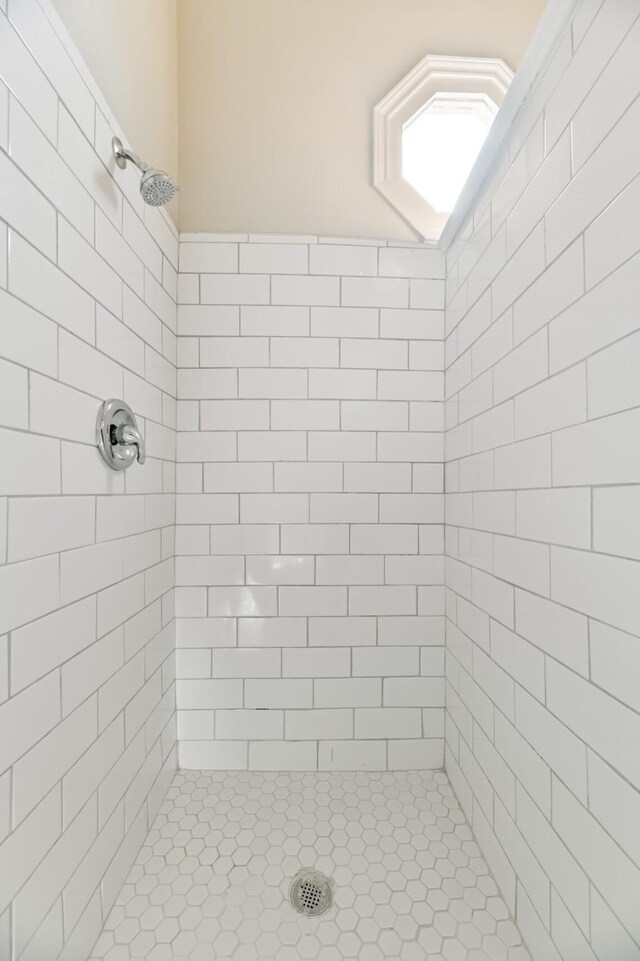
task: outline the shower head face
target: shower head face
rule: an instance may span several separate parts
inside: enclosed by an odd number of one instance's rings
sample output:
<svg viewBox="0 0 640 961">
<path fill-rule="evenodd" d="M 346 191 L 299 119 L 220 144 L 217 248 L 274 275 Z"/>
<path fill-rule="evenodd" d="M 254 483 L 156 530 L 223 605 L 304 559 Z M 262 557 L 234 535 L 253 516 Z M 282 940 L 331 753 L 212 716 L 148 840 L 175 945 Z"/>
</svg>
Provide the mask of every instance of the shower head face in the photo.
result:
<svg viewBox="0 0 640 961">
<path fill-rule="evenodd" d="M 162 206 L 166 204 L 174 198 L 178 190 L 176 183 L 166 172 L 151 168 L 143 174 L 140 184 L 140 192 L 143 199 L 148 205 L 156 207 Z"/>
</svg>

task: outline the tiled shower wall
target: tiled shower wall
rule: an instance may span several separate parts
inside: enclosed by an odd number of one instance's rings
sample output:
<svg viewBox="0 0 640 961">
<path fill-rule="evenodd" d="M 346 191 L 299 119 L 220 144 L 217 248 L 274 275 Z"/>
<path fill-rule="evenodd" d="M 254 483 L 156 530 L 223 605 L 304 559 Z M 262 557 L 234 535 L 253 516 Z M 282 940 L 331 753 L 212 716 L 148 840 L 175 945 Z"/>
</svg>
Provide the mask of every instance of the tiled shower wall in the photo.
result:
<svg viewBox="0 0 640 961">
<path fill-rule="evenodd" d="M 640 69 L 640 9 L 635 2 L 578 3 L 576 17 L 514 131 L 509 159 L 470 228 L 448 257 L 446 486 L 447 492 L 447 770 L 536 961 L 636 961 L 640 956 L 640 490 Z"/>
<path fill-rule="evenodd" d="M 181 766 L 188 767 L 277 770 L 437 768 L 443 764 L 444 642 L 442 430 L 444 259 L 439 250 L 305 237 L 191 236 L 180 244 L 180 304 L 178 310 L 178 440 L 176 557 L 177 689 Z"/>
<path fill-rule="evenodd" d="M 0 955 L 1 959 L 84 961 L 143 840 L 175 767 L 173 560 L 175 425 L 175 296 L 178 243 L 163 214 L 143 207 L 134 171 L 109 173 L 111 122 L 89 76 L 51 24 L 58 22 L 45 1 L 13 0 L 0 4 L 0 359 Z M 124 397 L 138 414 L 150 453 L 146 464 L 117 475 L 101 462 L 95 447 L 95 418 L 100 403 L 109 396 Z"/>
</svg>

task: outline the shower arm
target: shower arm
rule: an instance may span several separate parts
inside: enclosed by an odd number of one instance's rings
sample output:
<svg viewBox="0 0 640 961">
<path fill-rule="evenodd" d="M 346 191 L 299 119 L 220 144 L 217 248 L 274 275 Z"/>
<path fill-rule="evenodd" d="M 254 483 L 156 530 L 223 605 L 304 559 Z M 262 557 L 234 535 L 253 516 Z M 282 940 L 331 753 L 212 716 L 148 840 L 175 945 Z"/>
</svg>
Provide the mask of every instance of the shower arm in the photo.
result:
<svg viewBox="0 0 640 961">
<path fill-rule="evenodd" d="M 150 165 L 146 164 L 140 157 L 128 148 L 123 145 L 119 138 L 113 137 L 114 156 L 116 163 L 120 169 L 125 169 L 128 161 L 130 161 L 144 174 L 151 169 Z"/>
</svg>

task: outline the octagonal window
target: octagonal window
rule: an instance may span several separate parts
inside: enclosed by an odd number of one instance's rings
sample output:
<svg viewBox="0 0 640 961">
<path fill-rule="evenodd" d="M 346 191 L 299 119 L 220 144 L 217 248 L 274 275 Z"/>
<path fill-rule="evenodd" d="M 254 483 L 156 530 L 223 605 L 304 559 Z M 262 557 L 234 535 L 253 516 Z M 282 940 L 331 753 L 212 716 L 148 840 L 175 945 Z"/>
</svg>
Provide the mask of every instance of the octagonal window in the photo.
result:
<svg viewBox="0 0 640 961">
<path fill-rule="evenodd" d="M 427 56 L 374 108 L 374 185 L 424 240 L 437 241 L 473 167 L 514 76 L 508 66 L 499 59 Z"/>
<path fill-rule="evenodd" d="M 438 94 L 402 126 L 402 176 L 439 214 L 450 213 L 453 209 L 491 127 L 497 111 L 497 105 L 486 96 L 469 94 L 465 95 Z"/>
</svg>

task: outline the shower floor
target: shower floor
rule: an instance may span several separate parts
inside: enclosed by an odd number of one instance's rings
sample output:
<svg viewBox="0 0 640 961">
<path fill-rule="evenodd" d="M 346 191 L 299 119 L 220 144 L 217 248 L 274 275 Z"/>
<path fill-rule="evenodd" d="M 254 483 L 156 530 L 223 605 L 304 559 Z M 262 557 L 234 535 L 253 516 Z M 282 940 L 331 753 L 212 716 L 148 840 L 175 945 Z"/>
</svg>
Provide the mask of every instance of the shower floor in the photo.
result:
<svg viewBox="0 0 640 961">
<path fill-rule="evenodd" d="M 91 955 L 101 961 L 291 961 L 341 961 L 352 958 L 361 961 L 531 961 L 487 867 L 445 774 L 436 772 L 350 774 L 332 773 L 235 773 L 186 771 L 177 775 Z M 325 915 L 315 918 L 299 917 L 288 900 L 290 882 L 302 866 L 313 866 L 334 879 L 334 904 Z"/>
</svg>

